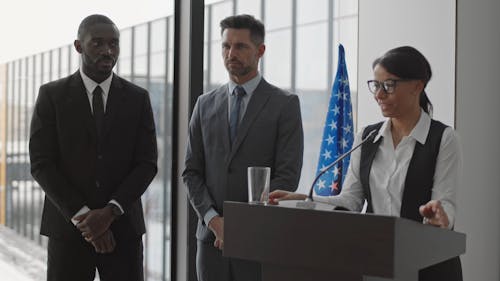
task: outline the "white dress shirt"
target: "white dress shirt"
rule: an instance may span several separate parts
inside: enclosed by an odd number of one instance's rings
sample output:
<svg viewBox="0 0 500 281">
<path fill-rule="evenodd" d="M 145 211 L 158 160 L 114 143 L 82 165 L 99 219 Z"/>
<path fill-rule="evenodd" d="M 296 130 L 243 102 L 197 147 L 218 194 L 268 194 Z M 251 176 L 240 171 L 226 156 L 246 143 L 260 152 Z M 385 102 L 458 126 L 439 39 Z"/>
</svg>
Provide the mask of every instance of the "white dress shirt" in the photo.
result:
<svg viewBox="0 0 500 281">
<path fill-rule="evenodd" d="M 240 85 L 245 91 L 246 95 L 243 96 L 240 107 L 240 116 L 239 121 L 241 122 L 246 111 L 246 109 L 253 93 L 262 79 L 262 75 L 257 71 L 257 75 L 253 78 L 245 83 Z M 232 99 L 234 98 L 234 89 L 239 85 L 230 79 L 228 85 L 228 119 L 231 112 Z"/>
<path fill-rule="evenodd" d="M 369 179 L 373 210 L 375 214 L 394 216 L 400 216 L 403 193 L 407 172 L 416 142 L 424 145 L 430 128 L 431 118 L 422 109 L 419 121 L 408 136 L 402 138 L 402 139 L 395 149 L 391 131 L 391 122 L 388 118 L 383 124 L 373 142 L 375 142 L 382 138 L 371 168 Z M 448 127 L 443 132 L 435 170 L 431 199 L 440 200 L 449 220 L 449 228 L 453 227 L 455 219 L 456 197 L 459 181 L 459 176 L 461 168 L 461 152 L 456 133 L 452 128 Z M 354 211 L 361 211 L 364 203 L 364 193 L 360 178 L 360 167 L 361 149 L 357 149 L 351 155 L 350 163 L 341 193 L 337 196 L 324 197 L 314 196 L 316 201 L 323 202 L 338 206 L 342 206 Z M 354 146 L 359 144 L 362 138 L 362 131 L 355 136 Z"/>
<path fill-rule="evenodd" d="M 103 100 L 104 111 L 106 111 L 106 108 L 107 100 L 110 88 L 113 75 L 113 73 L 111 73 L 109 77 L 100 83 L 98 83 L 93 80 L 86 75 L 80 67 L 80 72 L 86 91 L 88 97 L 91 110 L 92 114 L 93 112 L 93 108 L 92 104 L 93 92 L 97 86 L 100 86 L 102 90 L 102 94 Z"/>
</svg>

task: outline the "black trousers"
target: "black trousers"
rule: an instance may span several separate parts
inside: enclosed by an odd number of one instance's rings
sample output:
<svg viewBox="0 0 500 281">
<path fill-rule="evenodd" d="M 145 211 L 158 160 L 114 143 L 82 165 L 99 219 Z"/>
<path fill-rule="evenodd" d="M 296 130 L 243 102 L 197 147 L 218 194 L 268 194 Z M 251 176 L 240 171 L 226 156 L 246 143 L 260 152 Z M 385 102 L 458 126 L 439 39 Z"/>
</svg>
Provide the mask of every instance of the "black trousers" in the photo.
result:
<svg viewBox="0 0 500 281">
<path fill-rule="evenodd" d="M 83 239 L 73 240 L 63 240 L 49 237 L 48 246 L 47 281 L 94 281 L 96 269 L 98 270 L 101 281 L 144 281 L 143 264 L 143 246 L 141 237 L 131 238 L 124 240 L 117 240 L 115 249 L 112 253 L 106 254 L 100 254 L 96 253 L 92 245 Z"/>
<path fill-rule="evenodd" d="M 214 247 L 213 243 L 209 243 L 198 240 L 197 243 L 197 249 L 196 264 L 198 281 L 261 281 L 261 263 L 224 257 L 222 255 L 222 251 Z"/>
</svg>

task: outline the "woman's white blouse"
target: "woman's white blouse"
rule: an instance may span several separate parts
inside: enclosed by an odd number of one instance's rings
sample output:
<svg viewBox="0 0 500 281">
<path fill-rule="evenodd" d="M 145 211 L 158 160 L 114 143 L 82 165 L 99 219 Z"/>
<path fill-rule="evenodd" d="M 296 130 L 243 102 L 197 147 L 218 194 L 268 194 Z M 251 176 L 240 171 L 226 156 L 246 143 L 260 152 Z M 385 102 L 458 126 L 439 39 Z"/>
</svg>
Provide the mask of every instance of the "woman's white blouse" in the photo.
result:
<svg viewBox="0 0 500 281">
<path fill-rule="evenodd" d="M 373 213 L 383 215 L 400 216 L 401 205 L 405 181 L 407 172 L 416 142 L 424 144 L 429 132 L 431 120 L 428 114 L 422 111 L 418 122 L 408 137 L 403 138 L 395 149 L 391 132 L 391 122 L 388 118 L 383 124 L 373 142 L 382 139 L 371 168 L 369 180 L 372 199 Z M 456 197 L 461 166 L 461 152 L 456 132 L 448 126 L 443 133 L 436 165 L 431 199 L 440 200 L 444 209 L 448 216 L 451 228 L 454 224 L 455 219 Z M 361 149 L 357 149 L 351 155 L 350 163 L 341 193 L 336 196 L 324 197 L 318 196 L 313 197 L 316 201 L 323 202 L 338 206 L 342 206 L 354 211 L 361 211 L 364 203 L 364 194 L 360 178 L 360 165 Z M 356 135 L 353 146 L 357 145 L 362 140 L 362 131 Z"/>
</svg>

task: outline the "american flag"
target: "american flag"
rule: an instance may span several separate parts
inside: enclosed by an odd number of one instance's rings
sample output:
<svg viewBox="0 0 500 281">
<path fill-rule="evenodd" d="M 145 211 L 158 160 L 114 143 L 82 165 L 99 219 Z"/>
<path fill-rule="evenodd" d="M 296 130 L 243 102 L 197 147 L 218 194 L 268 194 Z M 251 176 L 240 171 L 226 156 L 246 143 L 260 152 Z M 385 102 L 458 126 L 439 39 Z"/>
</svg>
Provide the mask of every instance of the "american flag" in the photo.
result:
<svg viewBox="0 0 500 281">
<path fill-rule="evenodd" d="M 353 119 L 349 83 L 343 46 L 340 43 L 339 48 L 338 65 L 335 80 L 332 88 L 327 116 L 323 133 L 317 171 L 317 175 L 333 162 L 341 155 L 349 150 L 352 146 L 354 137 L 353 128 Z M 319 178 L 313 189 L 317 195 L 324 196 L 336 195 L 340 193 L 343 181 L 348 168 L 350 156 L 347 156 L 334 167 Z"/>
</svg>

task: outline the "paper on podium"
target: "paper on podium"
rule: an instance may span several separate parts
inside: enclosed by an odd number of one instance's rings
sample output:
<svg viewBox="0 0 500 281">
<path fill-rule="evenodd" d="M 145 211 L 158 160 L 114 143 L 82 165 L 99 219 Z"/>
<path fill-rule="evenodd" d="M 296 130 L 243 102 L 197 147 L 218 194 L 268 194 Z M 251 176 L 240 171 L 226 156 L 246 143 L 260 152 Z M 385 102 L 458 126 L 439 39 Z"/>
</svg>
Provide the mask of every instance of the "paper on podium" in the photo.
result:
<svg viewBox="0 0 500 281">
<path fill-rule="evenodd" d="M 334 210 L 336 206 L 330 204 L 319 202 L 314 201 L 294 200 L 282 200 L 284 201 L 279 201 L 279 206 L 289 208 L 296 208 L 309 209 L 325 211 L 332 211 Z"/>
</svg>

